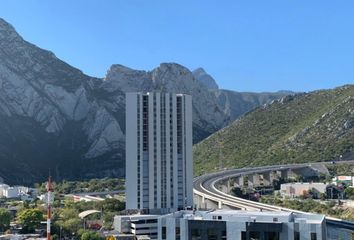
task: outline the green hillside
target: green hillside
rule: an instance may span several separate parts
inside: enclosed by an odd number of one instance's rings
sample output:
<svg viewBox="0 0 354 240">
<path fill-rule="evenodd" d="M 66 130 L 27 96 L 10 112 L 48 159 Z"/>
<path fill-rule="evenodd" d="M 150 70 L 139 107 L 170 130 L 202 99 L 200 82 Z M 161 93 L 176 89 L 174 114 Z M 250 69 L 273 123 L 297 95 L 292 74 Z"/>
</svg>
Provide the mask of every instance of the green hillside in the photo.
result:
<svg viewBox="0 0 354 240">
<path fill-rule="evenodd" d="M 194 146 L 194 152 L 195 174 L 198 175 L 224 168 L 307 162 L 326 161 L 340 158 L 340 154 L 345 158 L 354 158 L 354 85 L 347 85 L 333 90 L 324 90 L 290 96 L 284 98 L 271 104 L 255 109 L 221 130 Z"/>
</svg>

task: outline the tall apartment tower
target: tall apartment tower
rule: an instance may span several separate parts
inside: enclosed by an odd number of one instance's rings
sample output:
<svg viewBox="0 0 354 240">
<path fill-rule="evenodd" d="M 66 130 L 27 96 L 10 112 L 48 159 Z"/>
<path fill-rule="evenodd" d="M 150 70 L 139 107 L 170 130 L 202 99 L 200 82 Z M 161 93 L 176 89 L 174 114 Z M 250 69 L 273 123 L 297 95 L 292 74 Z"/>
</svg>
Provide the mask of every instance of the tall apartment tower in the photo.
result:
<svg viewBox="0 0 354 240">
<path fill-rule="evenodd" d="M 184 208 L 188 206 L 193 206 L 193 171 L 192 148 L 192 101 L 191 96 L 183 94 L 165 93 L 154 92 L 142 93 L 126 93 L 126 209 L 142 209 L 170 211 Z"/>
</svg>

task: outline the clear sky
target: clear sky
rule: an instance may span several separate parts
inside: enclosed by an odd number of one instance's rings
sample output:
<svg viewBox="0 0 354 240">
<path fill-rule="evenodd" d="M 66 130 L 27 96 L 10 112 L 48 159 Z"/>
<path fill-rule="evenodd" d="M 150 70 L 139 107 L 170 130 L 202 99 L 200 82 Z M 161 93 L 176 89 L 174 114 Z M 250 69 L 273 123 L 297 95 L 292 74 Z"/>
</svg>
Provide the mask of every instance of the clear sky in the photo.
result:
<svg viewBox="0 0 354 240">
<path fill-rule="evenodd" d="M 210 0 L 76 0 L 0 0 L 0 17 L 11 23 L 25 39 L 41 47 L 52 51 L 61 59 L 93 76 L 103 77 L 111 64 L 117 63 L 136 69 L 151 70 L 163 62 L 176 62 L 185 66 L 192 70 L 198 67 L 202 67 L 215 78 L 221 88 L 243 91 L 271 91 L 282 90 L 305 91 L 334 87 L 354 82 L 354 0 L 334 0 Z"/>
</svg>

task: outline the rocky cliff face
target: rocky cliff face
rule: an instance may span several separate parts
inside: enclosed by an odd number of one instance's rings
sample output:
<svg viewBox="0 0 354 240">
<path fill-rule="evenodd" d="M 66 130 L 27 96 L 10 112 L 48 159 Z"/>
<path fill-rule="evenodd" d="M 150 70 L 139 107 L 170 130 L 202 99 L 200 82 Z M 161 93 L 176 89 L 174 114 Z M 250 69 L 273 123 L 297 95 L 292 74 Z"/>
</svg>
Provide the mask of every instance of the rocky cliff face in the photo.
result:
<svg viewBox="0 0 354 240">
<path fill-rule="evenodd" d="M 109 70 L 100 88 L 105 91 L 114 92 L 118 90 L 125 92 L 148 91 L 162 91 L 188 94 L 193 96 L 193 116 L 194 138 L 194 142 L 197 142 L 214 132 L 222 126 L 226 124 L 226 119 L 222 110 L 217 103 L 214 94 L 208 91 L 208 90 L 202 83 L 195 79 L 191 71 L 181 65 L 173 63 L 162 63 L 160 66 L 148 72 L 133 70 L 120 65 L 113 65 Z"/>
<path fill-rule="evenodd" d="M 4 21 L 0 19 L 0 103 L 1 135 L 1 164 L 7 168 L 1 168 L 0 173 L 8 182 L 30 182 L 47 174 L 50 167 L 57 177 L 70 177 L 76 171 L 79 177 L 86 174 L 73 166 L 74 162 L 79 166 L 89 158 L 95 158 L 111 152 L 116 152 L 117 148 L 124 146 L 124 136 L 120 126 L 112 114 L 100 101 L 95 92 L 103 80 L 90 77 L 55 57 L 53 53 L 39 48 L 23 40 L 16 32 L 13 27 Z M 124 173 L 118 169 L 115 174 Z M 89 162 L 86 166 L 96 165 Z"/>
<path fill-rule="evenodd" d="M 216 101 L 220 107 L 223 111 L 224 115 L 227 119 L 228 124 L 242 115 L 254 109 L 259 106 L 269 103 L 273 101 L 281 98 L 287 94 L 295 94 L 292 92 L 287 92 L 286 94 L 281 92 L 269 93 L 260 93 L 242 92 L 238 92 L 227 90 L 220 89 L 222 90 L 212 90 L 212 92 L 216 98 Z"/>
<path fill-rule="evenodd" d="M 208 74 L 203 68 L 198 68 L 193 71 L 193 76 L 205 86 L 206 88 L 211 89 L 219 89 L 219 88 L 216 82 L 213 77 Z"/>
<path fill-rule="evenodd" d="M 237 106 L 240 102 L 233 102 L 233 92 L 225 94 L 219 90 L 212 90 L 184 66 L 172 63 L 164 63 L 151 71 L 138 71 L 119 65 L 112 65 L 103 79 L 90 77 L 59 59 L 52 53 L 27 42 L 19 36 L 11 25 L 0 18 L 0 175 L 7 183 L 31 183 L 44 180 L 47 176 L 49 168 L 56 179 L 68 178 L 66 179 L 112 176 L 124 176 L 125 92 L 140 91 L 166 91 L 193 95 L 193 115 L 194 141 L 197 142 L 224 126 L 255 105 L 245 107 Z M 256 100 L 254 105 L 262 104 L 270 99 L 262 101 Z"/>
</svg>

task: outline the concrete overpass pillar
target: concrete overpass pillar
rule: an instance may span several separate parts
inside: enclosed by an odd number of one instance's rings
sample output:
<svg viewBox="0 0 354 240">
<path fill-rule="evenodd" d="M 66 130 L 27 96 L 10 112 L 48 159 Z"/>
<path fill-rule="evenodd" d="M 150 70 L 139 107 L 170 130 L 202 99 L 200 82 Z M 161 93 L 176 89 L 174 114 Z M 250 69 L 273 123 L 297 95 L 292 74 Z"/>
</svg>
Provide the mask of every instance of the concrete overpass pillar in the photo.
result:
<svg viewBox="0 0 354 240">
<path fill-rule="evenodd" d="M 288 169 L 283 169 L 285 170 L 280 170 L 280 177 L 284 179 L 287 179 L 288 177 Z"/>
<path fill-rule="evenodd" d="M 222 192 L 227 193 L 228 193 L 229 187 L 228 186 L 223 184 L 223 185 L 220 186 Z M 227 183 L 226 182 L 226 184 L 227 184 Z"/>
<path fill-rule="evenodd" d="M 205 202 L 205 209 L 214 209 L 218 208 L 218 203 L 215 203 L 215 202 L 208 199 L 206 199 Z"/>
<path fill-rule="evenodd" d="M 277 179 L 281 178 L 281 172 L 282 171 L 278 170 L 274 172 L 276 173 L 275 174 Z"/>
<path fill-rule="evenodd" d="M 271 184 L 273 184 L 273 181 L 277 179 L 278 179 L 278 175 L 277 175 L 276 171 L 272 171 L 270 172 L 271 180 Z"/>
<path fill-rule="evenodd" d="M 288 169 L 288 174 L 287 172 L 288 178 L 289 179 L 296 179 L 297 175 L 292 169 Z"/>
<path fill-rule="evenodd" d="M 244 185 L 244 177 L 245 176 L 241 175 L 235 178 L 236 187 L 237 186 L 242 188 Z"/>
<path fill-rule="evenodd" d="M 292 179 L 296 178 L 297 175 L 296 174 L 292 169 L 288 168 L 289 169 L 283 169 L 277 172 L 280 172 L 280 177 L 284 179 Z"/>
<path fill-rule="evenodd" d="M 230 178 L 230 191 L 231 189 L 231 188 L 236 187 L 235 178 Z"/>
<path fill-rule="evenodd" d="M 259 187 L 261 185 L 260 182 L 260 175 L 257 173 L 256 173 L 252 175 L 253 186 L 255 187 Z"/>
<path fill-rule="evenodd" d="M 271 171 L 263 173 L 263 186 L 272 186 L 274 180 L 278 178 L 278 176 L 276 172 L 274 171 Z"/>
<path fill-rule="evenodd" d="M 230 194 L 231 190 L 231 185 L 232 187 L 231 183 L 231 179 L 229 178 L 227 181 L 227 189 L 226 193 L 229 194 Z"/>
<path fill-rule="evenodd" d="M 248 187 L 251 188 L 255 187 L 260 186 L 260 179 L 259 174 L 255 173 L 254 174 L 248 175 Z"/>
<path fill-rule="evenodd" d="M 198 203 L 198 207 L 202 209 L 206 209 L 207 207 L 207 205 L 206 200 L 204 195 L 203 195 L 198 199 L 200 199 Z"/>
<path fill-rule="evenodd" d="M 253 181 L 253 174 L 249 174 L 251 175 L 247 175 L 247 187 L 249 188 L 253 188 L 253 184 L 254 186 Z"/>
<path fill-rule="evenodd" d="M 272 183 L 272 179 L 271 172 L 266 172 L 262 174 L 263 186 L 270 186 Z"/>
<path fill-rule="evenodd" d="M 203 196 L 199 196 L 201 195 L 194 194 L 194 207 L 196 207 L 198 209 L 202 209 L 206 208 L 205 197 Z"/>
</svg>

